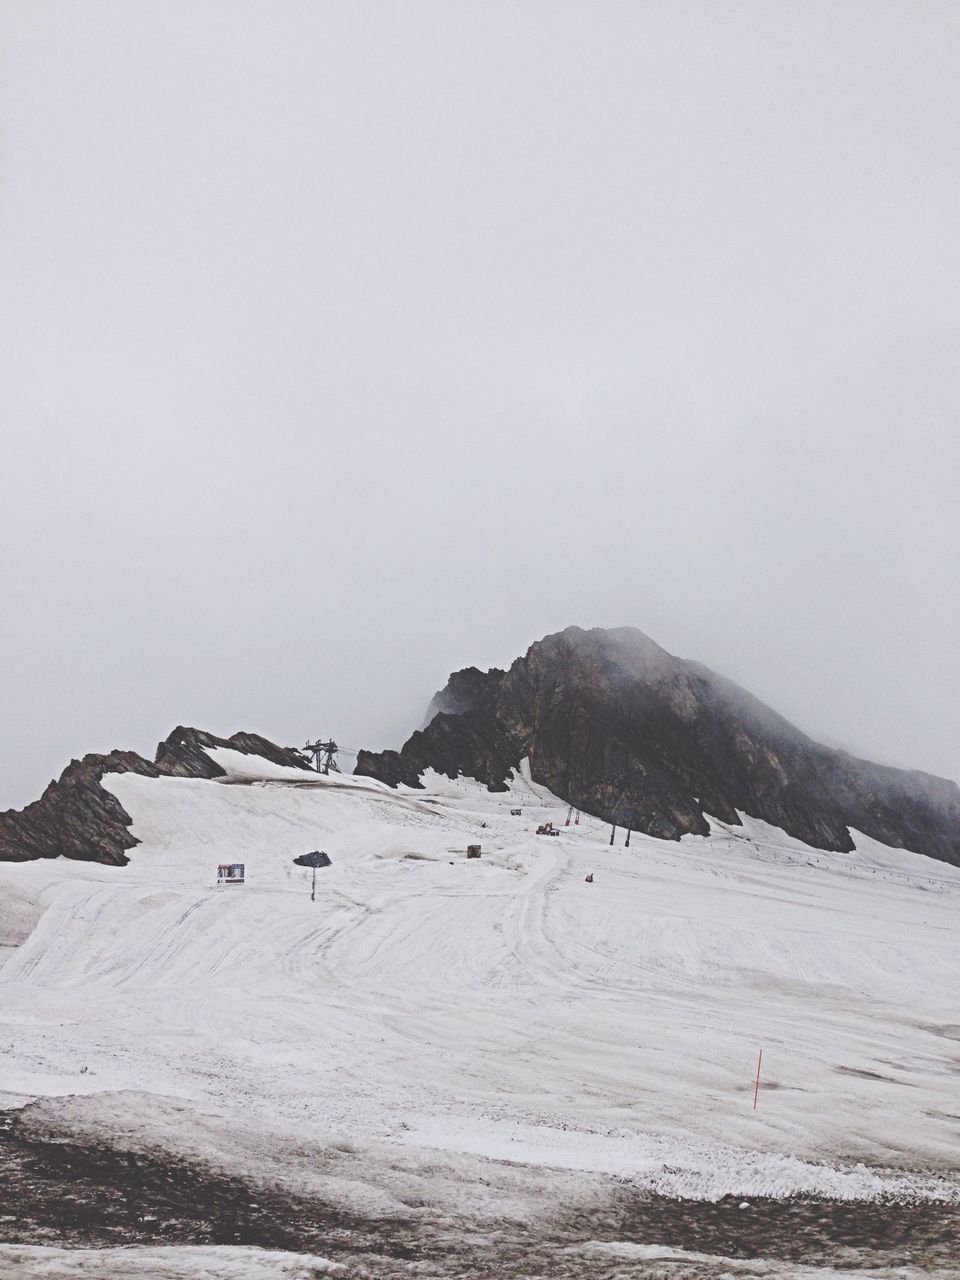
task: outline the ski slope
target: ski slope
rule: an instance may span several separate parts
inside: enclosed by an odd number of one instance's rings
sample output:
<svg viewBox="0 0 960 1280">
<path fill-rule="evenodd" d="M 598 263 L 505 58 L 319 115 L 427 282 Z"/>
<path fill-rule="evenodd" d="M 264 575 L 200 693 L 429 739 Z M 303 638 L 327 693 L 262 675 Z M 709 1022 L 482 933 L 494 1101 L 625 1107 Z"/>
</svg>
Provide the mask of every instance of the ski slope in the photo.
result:
<svg viewBox="0 0 960 1280">
<path fill-rule="evenodd" d="M 343 776 L 317 779 L 224 749 L 210 753 L 229 773 L 219 781 L 110 775 L 103 782 L 131 815 L 139 844 L 125 869 L 64 861 L 0 865 L 0 1104 L 45 1099 L 76 1124 L 198 1152 L 237 1169 L 252 1158 L 278 1178 L 291 1175 L 290 1150 L 338 1150 L 342 1166 L 296 1165 L 298 1184 L 384 1214 L 421 1167 L 466 1172 L 491 1159 L 529 1172 L 530 1187 L 555 1177 L 587 1188 L 610 1176 L 669 1195 L 702 1199 L 806 1192 L 849 1200 L 887 1195 L 957 1200 L 960 1141 L 959 871 L 858 837 L 855 854 L 824 854 L 754 821 L 674 844 L 617 832 L 590 818 L 565 828 L 566 806 L 522 776 L 509 794 L 493 795 L 471 780 L 430 776 L 422 793 Z M 326 849 L 334 865 L 317 873 L 317 901 L 310 901 L 310 872 L 291 860 L 313 849 Z M 246 862 L 245 886 L 216 888 L 218 862 Z M 533 834 L 545 818 L 562 826 L 558 839 Z M 471 1207 L 482 1215 L 487 1193 L 473 1182 Z M 764 1071 L 756 1110 L 753 1079 L 761 1047 Z M 511 1204 L 522 1207 L 527 1183 L 511 1181 Z M 464 857 L 473 841 L 484 846 L 480 861 Z"/>
</svg>

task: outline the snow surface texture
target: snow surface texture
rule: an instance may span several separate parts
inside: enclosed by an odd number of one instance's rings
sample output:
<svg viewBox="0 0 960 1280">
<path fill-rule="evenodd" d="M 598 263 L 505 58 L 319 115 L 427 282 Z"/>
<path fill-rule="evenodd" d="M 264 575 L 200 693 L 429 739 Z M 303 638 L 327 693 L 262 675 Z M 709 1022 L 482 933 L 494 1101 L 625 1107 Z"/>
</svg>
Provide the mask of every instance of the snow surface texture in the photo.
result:
<svg viewBox="0 0 960 1280">
<path fill-rule="evenodd" d="M 76 1250 L 36 1246 L 0 1245 L 0 1276 L 31 1276 L 39 1280 L 56 1280 L 81 1275 L 97 1280 L 181 1280 L 188 1275 L 199 1280 L 313 1280 L 326 1275 L 335 1276 L 341 1269 L 337 1264 L 315 1256 L 233 1246 L 159 1247 L 122 1247 L 84 1250 L 82 1264 Z"/>
<path fill-rule="evenodd" d="M 73 1249 L 0 1245 L 0 1274 L 32 1280 L 73 1280 L 76 1276 L 97 1280 L 183 1280 L 187 1276 L 200 1280 L 317 1280 L 328 1275 L 334 1280 L 342 1267 L 316 1256 L 231 1246 L 107 1248 L 84 1250 L 82 1263 Z M 661 1246 L 593 1242 L 571 1251 L 572 1259 L 604 1259 L 617 1268 L 610 1276 L 632 1276 L 638 1273 L 622 1271 L 615 1264 L 647 1263 L 655 1265 L 657 1280 L 778 1280 L 909 1280 L 918 1273 L 901 1269 L 843 1269 L 725 1258 Z M 956 1272 L 936 1268 L 924 1272 L 924 1280 L 954 1280 Z"/>
<path fill-rule="evenodd" d="M 103 781 L 132 816 L 138 845 L 125 869 L 62 860 L 0 865 L 0 1105 L 34 1100 L 80 1129 L 123 1134 L 128 1145 L 181 1147 L 239 1171 L 255 1145 L 260 1170 L 363 1210 L 384 1215 L 426 1193 L 420 1171 L 430 1165 L 432 1197 L 439 1181 L 476 1216 L 524 1212 L 544 1187 L 593 1188 L 610 1175 L 673 1196 L 703 1199 L 808 1193 L 846 1199 L 899 1196 L 958 1200 L 960 1034 L 954 997 L 960 978 L 960 870 L 858 837 L 855 854 L 824 854 L 754 820 L 674 844 L 617 832 L 589 818 L 565 828 L 566 806 L 523 775 L 508 794 L 491 794 L 474 782 L 428 776 L 422 793 L 340 775 L 313 778 L 229 750 L 212 751 L 229 776 L 215 781 L 112 774 Z M 311 873 L 292 858 L 324 848 L 334 863 L 317 873 L 317 901 L 310 901 Z M 297 1144 L 303 1152 L 339 1152 L 339 1162 L 291 1168 L 284 1153 Z M 218 862 L 246 862 L 245 886 L 216 888 Z M 470 1172 L 488 1160 L 505 1161 L 496 1186 L 479 1185 Z M 533 834 L 546 818 L 562 827 L 559 839 Z M 759 1048 L 764 1064 L 758 1108 L 752 1108 Z M 483 858 L 466 861 L 467 843 L 482 843 Z"/>
</svg>

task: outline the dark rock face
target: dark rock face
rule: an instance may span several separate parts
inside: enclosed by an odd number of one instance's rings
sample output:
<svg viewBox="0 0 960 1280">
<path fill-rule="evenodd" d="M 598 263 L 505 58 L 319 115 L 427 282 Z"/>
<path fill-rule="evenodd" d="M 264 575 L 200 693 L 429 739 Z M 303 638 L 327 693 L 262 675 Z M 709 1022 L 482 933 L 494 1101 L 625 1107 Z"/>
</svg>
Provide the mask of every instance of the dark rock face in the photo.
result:
<svg viewBox="0 0 960 1280">
<path fill-rule="evenodd" d="M 217 778 L 225 773 L 204 752 L 202 747 L 227 747 L 248 754 L 260 755 L 278 764 L 308 769 L 298 751 L 278 746 L 254 734 L 238 733 L 225 740 L 201 731 L 180 726 L 158 746 L 154 763 L 133 752 L 113 751 L 107 754 L 90 754 L 69 764 L 58 781 L 51 782 L 39 800 L 18 811 L 0 812 L 0 861 L 22 861 L 59 856 L 120 866 L 129 861 L 124 852 L 139 843 L 129 830 L 132 820 L 115 796 L 99 785 L 104 774 L 132 772 L 151 777 L 170 776 Z"/>
<path fill-rule="evenodd" d="M 179 726 L 157 747 L 156 766 L 163 775 L 211 778 L 223 776 L 225 771 L 213 762 L 203 748 L 229 748 L 242 753 L 260 756 L 278 765 L 306 769 L 310 767 L 297 749 L 280 747 L 259 735 L 245 732 L 234 733 L 229 739 L 222 739 L 200 730 Z"/>
<path fill-rule="evenodd" d="M 98 784 L 105 773 L 133 772 L 153 777 L 159 776 L 159 770 L 137 753 L 114 751 L 106 755 L 90 754 L 71 762 L 58 780 L 50 783 L 39 800 L 18 811 L 0 813 L 0 861 L 25 861 L 38 858 L 63 856 L 123 866 L 128 860 L 124 852 L 138 843 L 128 830 L 132 820 L 115 797 Z"/>
<path fill-rule="evenodd" d="M 484 673 L 474 666 L 452 674 L 443 690 L 439 691 L 432 700 L 421 728 L 426 728 L 438 713 L 459 715 L 471 709 L 482 699 L 491 679 L 498 673 L 494 672 Z"/>
<path fill-rule="evenodd" d="M 574 627 L 536 643 L 506 671 L 460 671 L 434 700 L 432 719 L 397 752 L 359 753 L 356 773 L 417 787 L 424 769 L 476 777 L 497 791 L 526 754 L 533 779 L 588 813 L 665 839 L 709 831 L 708 815 L 736 824 L 738 810 L 768 822 L 816 847 L 838 851 L 852 850 L 851 826 L 887 844 L 960 865 L 960 789 L 952 782 L 926 774 L 873 764 L 814 742 L 749 693 L 697 663 L 676 659 L 634 628 L 584 631 Z"/>
</svg>

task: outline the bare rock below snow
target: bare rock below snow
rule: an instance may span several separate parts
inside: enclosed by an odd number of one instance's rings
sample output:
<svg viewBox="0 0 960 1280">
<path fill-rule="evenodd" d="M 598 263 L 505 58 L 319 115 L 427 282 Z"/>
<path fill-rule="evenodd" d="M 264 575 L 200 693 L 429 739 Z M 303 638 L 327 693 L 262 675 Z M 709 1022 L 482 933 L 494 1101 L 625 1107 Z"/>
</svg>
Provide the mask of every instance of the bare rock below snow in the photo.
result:
<svg viewBox="0 0 960 1280">
<path fill-rule="evenodd" d="M 131 772 L 150 777 L 173 776 L 215 779 L 226 772 L 205 753 L 204 747 L 225 747 L 247 754 L 255 754 L 279 764 L 308 769 L 306 762 L 294 749 L 280 747 L 255 734 L 240 732 L 225 740 L 200 730 L 179 726 L 158 746 L 154 763 L 136 753 L 116 750 L 106 754 L 89 754 L 70 763 L 57 781 L 50 782 L 40 799 L 19 810 L 0 813 L 0 861 L 23 861 L 61 856 L 113 865 L 127 864 L 126 851 L 139 843 L 129 830 L 132 820 L 116 797 L 99 784 L 105 774 Z"/>
<path fill-rule="evenodd" d="M 502 789 L 524 755 L 529 758 L 532 778 L 588 813 L 658 837 L 672 839 L 709 832 L 707 814 L 736 825 L 738 810 L 766 821 L 813 846 L 836 851 L 852 850 L 851 826 L 884 843 L 960 865 L 960 788 L 943 778 L 874 764 L 816 743 L 751 694 L 700 664 L 676 658 L 633 628 L 584 630 L 573 627 L 537 642 L 506 671 L 469 668 L 452 676 L 446 688 L 434 697 L 425 727 L 414 733 L 399 752 L 360 752 L 355 772 L 394 785 L 419 786 L 424 769 L 475 777 L 493 790 Z"/>
<path fill-rule="evenodd" d="M 39 799 L 20 810 L 0 813 L 0 860 L 19 861 L 62 856 L 122 866 L 128 861 L 124 852 L 138 843 L 128 830 L 131 820 L 117 799 L 98 784 L 105 773 L 133 772 L 153 777 L 159 776 L 159 769 L 136 753 L 113 751 L 107 754 L 89 754 L 70 763 L 57 781 L 51 781 Z"/>
<path fill-rule="evenodd" d="M 297 749 L 281 747 L 255 733 L 239 732 L 226 739 L 219 738 L 205 731 L 179 726 L 157 747 L 155 760 L 157 768 L 163 775 L 208 778 L 222 777 L 226 772 L 209 757 L 204 748 L 228 748 L 245 754 L 256 755 L 279 765 L 305 769 L 310 767 Z"/>
</svg>

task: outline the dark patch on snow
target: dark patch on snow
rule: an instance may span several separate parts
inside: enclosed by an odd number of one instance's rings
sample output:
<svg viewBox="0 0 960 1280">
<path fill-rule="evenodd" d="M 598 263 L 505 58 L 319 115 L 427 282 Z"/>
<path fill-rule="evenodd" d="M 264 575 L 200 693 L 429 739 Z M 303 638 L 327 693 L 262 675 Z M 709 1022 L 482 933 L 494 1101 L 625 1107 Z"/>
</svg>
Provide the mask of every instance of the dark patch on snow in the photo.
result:
<svg viewBox="0 0 960 1280">
<path fill-rule="evenodd" d="M 469 1201 L 456 1221 L 413 1205 L 408 1216 L 371 1219 L 319 1200 L 222 1174 L 201 1161 L 117 1150 L 104 1143 L 81 1143 L 31 1135 L 12 1112 L 0 1116 L 0 1243 L 77 1247 L 143 1244 L 236 1244 L 320 1254 L 344 1264 L 344 1278 L 460 1277 L 464 1280 L 539 1278 L 599 1280 L 603 1277 L 715 1276 L 719 1271 L 735 1275 L 720 1258 L 766 1260 L 771 1277 L 789 1275 L 789 1265 L 932 1268 L 956 1264 L 960 1207 L 926 1203 L 848 1202 L 806 1197 L 779 1200 L 752 1198 L 746 1214 L 739 1195 L 712 1202 L 677 1200 L 618 1185 L 602 1207 L 559 1206 L 552 1214 L 528 1221 L 473 1222 Z M 590 1252 L 590 1242 L 653 1245 L 711 1255 L 717 1263 L 661 1259 L 637 1260 Z"/>
<path fill-rule="evenodd" d="M 839 1073 L 867 1080 L 872 1080 L 885 1083 L 896 1084 L 906 1083 L 873 1071 L 841 1065 L 833 1068 Z"/>
</svg>

